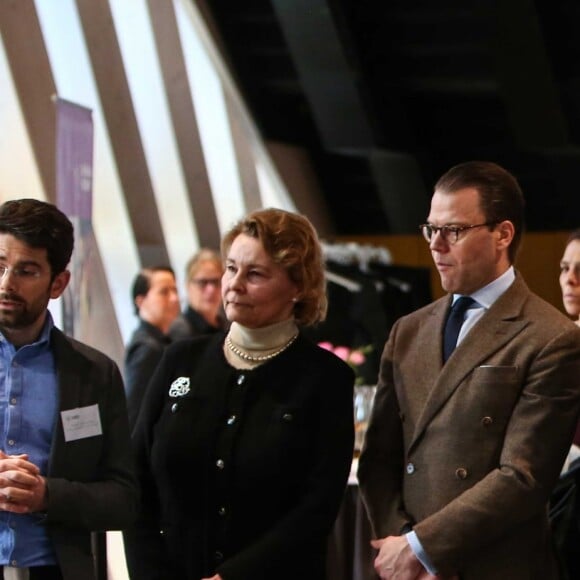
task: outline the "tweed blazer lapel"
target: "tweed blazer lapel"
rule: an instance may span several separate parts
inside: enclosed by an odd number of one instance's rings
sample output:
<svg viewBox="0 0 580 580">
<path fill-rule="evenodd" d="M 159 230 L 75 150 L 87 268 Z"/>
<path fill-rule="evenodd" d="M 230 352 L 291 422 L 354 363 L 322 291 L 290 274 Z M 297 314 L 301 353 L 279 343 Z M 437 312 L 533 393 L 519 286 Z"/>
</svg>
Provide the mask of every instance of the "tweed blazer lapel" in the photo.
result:
<svg viewBox="0 0 580 580">
<path fill-rule="evenodd" d="M 415 445 L 429 423 L 461 385 L 463 380 L 476 368 L 486 362 L 495 352 L 499 351 L 518 334 L 529 322 L 522 319 L 521 314 L 523 304 L 530 294 L 529 289 L 520 277 L 516 275 L 516 280 L 482 317 L 452 354 L 447 363 L 443 366 L 428 395 L 422 412 L 417 422 L 409 450 Z M 442 328 L 446 303 L 442 302 L 430 321 L 433 333 L 438 333 L 439 339 L 431 341 L 439 346 L 437 356 L 441 359 Z M 431 360 L 435 354 L 427 349 L 424 358 Z"/>
<path fill-rule="evenodd" d="M 407 409 L 407 420 L 415 421 L 424 408 L 427 400 L 433 388 L 434 381 L 440 374 L 442 367 L 442 338 L 441 331 L 448 306 L 449 299 L 443 298 L 426 307 L 425 314 L 417 329 L 405 335 L 404 342 L 398 349 L 404 354 L 406 383 L 397 388 L 397 395 L 402 401 L 402 407 Z"/>
</svg>

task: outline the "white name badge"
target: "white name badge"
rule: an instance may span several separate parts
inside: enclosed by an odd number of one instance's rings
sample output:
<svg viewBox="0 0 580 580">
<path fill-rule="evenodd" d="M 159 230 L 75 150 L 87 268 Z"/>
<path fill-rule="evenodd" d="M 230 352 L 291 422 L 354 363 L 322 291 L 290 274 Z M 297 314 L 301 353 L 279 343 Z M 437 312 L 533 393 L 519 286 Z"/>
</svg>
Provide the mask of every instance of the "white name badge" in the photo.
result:
<svg viewBox="0 0 580 580">
<path fill-rule="evenodd" d="M 63 425 L 65 441 L 67 442 L 90 437 L 102 435 L 102 430 L 99 412 L 97 404 L 91 406 L 61 411 L 61 417 Z"/>
</svg>

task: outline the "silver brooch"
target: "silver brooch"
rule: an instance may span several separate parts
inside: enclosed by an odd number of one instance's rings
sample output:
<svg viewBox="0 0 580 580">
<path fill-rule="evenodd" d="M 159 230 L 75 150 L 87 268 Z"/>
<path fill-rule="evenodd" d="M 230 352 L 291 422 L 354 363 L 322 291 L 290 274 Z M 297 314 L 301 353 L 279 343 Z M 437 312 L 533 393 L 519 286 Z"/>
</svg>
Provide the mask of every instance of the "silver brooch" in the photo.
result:
<svg viewBox="0 0 580 580">
<path fill-rule="evenodd" d="M 187 377 L 179 377 L 174 380 L 170 387 L 169 392 L 169 397 L 181 397 L 187 394 L 190 390 L 190 379 Z"/>
</svg>

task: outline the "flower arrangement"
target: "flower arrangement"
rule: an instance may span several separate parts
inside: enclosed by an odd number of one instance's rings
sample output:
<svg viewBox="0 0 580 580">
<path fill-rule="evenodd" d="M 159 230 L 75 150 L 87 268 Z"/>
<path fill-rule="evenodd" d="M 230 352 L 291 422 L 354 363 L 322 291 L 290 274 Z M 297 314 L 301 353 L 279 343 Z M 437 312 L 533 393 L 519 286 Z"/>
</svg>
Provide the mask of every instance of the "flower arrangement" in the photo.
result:
<svg viewBox="0 0 580 580">
<path fill-rule="evenodd" d="M 355 373 L 355 385 L 359 386 L 364 384 L 365 380 L 361 373 L 360 367 L 366 362 L 366 355 L 373 350 L 373 345 L 368 345 L 356 348 L 352 348 L 345 346 L 336 346 L 329 342 L 326 341 L 318 343 L 318 346 L 333 353 L 348 364 L 352 368 Z"/>
</svg>

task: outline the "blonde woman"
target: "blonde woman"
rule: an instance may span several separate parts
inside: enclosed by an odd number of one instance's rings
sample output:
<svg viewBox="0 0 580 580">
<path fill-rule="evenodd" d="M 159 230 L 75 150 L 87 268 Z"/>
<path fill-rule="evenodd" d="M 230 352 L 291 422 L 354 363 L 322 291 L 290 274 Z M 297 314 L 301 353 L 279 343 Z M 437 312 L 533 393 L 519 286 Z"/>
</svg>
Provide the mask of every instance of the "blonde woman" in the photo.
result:
<svg viewBox="0 0 580 580">
<path fill-rule="evenodd" d="M 344 361 L 305 338 L 301 329 L 325 318 L 326 300 L 322 253 L 313 225 L 303 216 L 274 208 L 252 213 L 228 231 L 221 245 L 226 268 L 222 281 L 222 298 L 227 319 L 231 324 L 229 331 L 170 344 L 148 389 L 134 435 L 142 497 L 141 516 L 135 528 L 125 534 L 129 570 L 134 580 L 297 580 L 323 580 L 326 576 L 326 541 L 337 514 L 350 470 L 354 440 L 353 395 L 354 373 Z"/>
<path fill-rule="evenodd" d="M 223 267 L 221 257 L 217 252 L 207 248 L 201 248 L 188 262 L 186 268 L 186 275 L 187 305 L 184 311 L 174 322 L 169 331 L 169 335 L 172 340 L 184 338 L 189 338 L 203 334 L 210 334 L 224 329 L 224 321 L 221 303 L 221 279 L 223 272 Z"/>
</svg>

